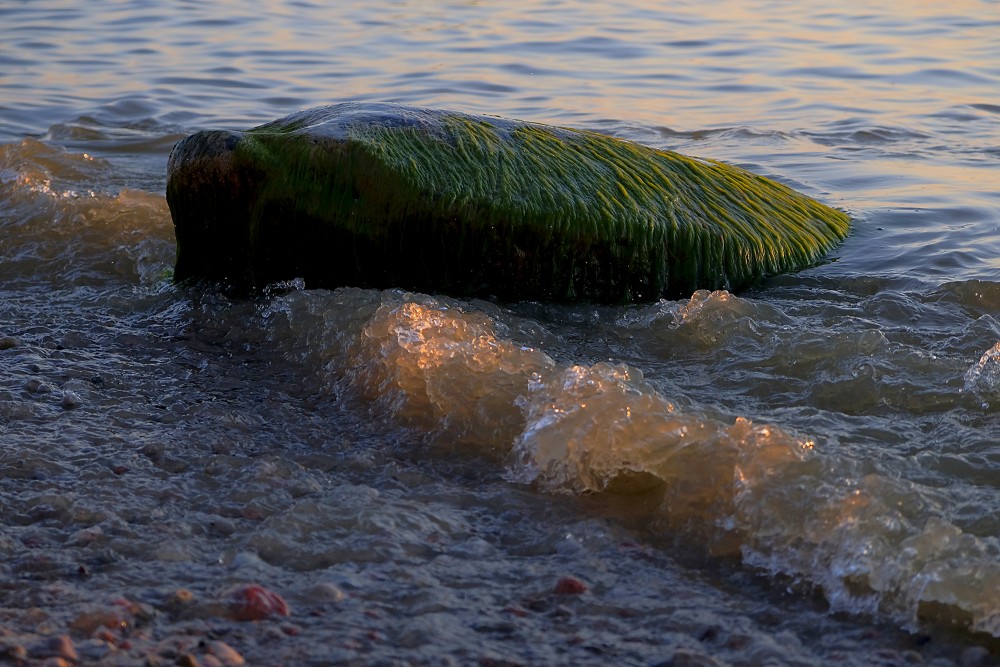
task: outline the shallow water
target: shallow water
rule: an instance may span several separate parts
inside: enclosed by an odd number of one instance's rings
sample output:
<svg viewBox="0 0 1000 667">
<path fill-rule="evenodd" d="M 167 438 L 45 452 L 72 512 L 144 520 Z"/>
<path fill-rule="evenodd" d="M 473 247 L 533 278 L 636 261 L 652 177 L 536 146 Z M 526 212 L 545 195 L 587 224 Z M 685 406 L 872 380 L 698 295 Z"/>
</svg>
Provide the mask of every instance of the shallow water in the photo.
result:
<svg viewBox="0 0 1000 667">
<path fill-rule="evenodd" d="M 21 3 L 0 8 L 5 37 L 0 87 L 0 657 L 43 661 L 45 637 L 70 634 L 84 663 L 144 664 L 149 655 L 205 657 L 207 639 L 222 639 L 255 664 L 711 664 L 993 664 L 1000 630 L 1000 113 L 1000 14 L 991 2 L 844 4 L 746 2 L 596 5 L 569 0 L 549 3 L 188 3 Z M 250 302 L 172 284 L 173 232 L 163 195 L 166 157 L 174 141 L 201 128 L 244 128 L 307 107 L 350 99 L 394 101 L 576 126 L 745 166 L 851 212 L 855 230 L 825 263 L 742 294 L 698 292 L 683 300 L 623 307 L 499 304 L 393 291 L 303 291 L 293 280 Z M 228 588 L 258 582 L 288 599 L 292 616 L 240 623 L 224 608 Z M 583 596 L 554 593 L 564 576 L 586 584 Z"/>
</svg>

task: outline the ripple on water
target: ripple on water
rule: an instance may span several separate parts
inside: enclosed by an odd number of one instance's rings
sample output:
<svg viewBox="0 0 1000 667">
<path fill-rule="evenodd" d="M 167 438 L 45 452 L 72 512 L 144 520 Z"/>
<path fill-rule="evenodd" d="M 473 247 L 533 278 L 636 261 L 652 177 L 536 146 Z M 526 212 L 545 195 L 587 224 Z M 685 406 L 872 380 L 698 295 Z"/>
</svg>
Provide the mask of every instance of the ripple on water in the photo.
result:
<svg viewBox="0 0 1000 667">
<path fill-rule="evenodd" d="M 295 3 L 285 6 L 91 4 L 86 11 L 34 2 L 5 8 L 4 103 L 0 109 L 0 415 L 2 512 L 0 618 L 9 650 L 51 645 L 38 629 L 73 632 L 82 661 L 145 660 L 143 651 L 188 661 L 192 631 L 225 634 L 252 663 L 302 662 L 462 663 L 619 664 L 706 663 L 807 664 L 974 663 L 988 658 L 948 624 L 995 634 L 1000 466 L 996 445 L 998 289 L 995 73 L 975 63 L 996 62 L 996 28 L 983 3 L 850 5 L 819 0 L 792 13 L 764 1 L 650 8 L 650 3 L 582 4 Z M 292 282 L 248 304 L 209 289 L 172 287 L 173 240 L 163 198 L 165 152 L 179 137 L 206 127 L 248 127 L 317 103 L 387 99 L 585 127 L 752 167 L 853 212 L 856 230 L 828 261 L 798 275 L 777 277 L 746 294 L 698 292 L 683 300 L 621 308 L 468 302 L 390 291 L 303 292 Z M 287 600 L 293 616 L 241 625 L 225 615 L 227 591 L 256 582 Z M 82 636 L 110 617 L 116 647 Z M 584 585 L 580 595 L 558 595 L 566 580 Z M 880 620 L 928 633 L 909 636 Z"/>
</svg>

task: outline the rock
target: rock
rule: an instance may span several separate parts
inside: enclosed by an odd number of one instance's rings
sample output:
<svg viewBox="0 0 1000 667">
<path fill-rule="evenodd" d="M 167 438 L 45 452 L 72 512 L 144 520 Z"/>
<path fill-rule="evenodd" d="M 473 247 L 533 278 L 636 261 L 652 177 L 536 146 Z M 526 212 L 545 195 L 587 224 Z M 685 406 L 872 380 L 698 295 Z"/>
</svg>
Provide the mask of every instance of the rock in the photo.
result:
<svg viewBox="0 0 1000 667">
<path fill-rule="evenodd" d="M 346 594 L 341 589 L 331 582 L 320 582 L 309 588 L 309 595 L 312 601 L 322 604 L 329 603 L 338 603 L 342 601 L 346 598 Z"/>
<path fill-rule="evenodd" d="M 0 350 L 4 350 L 11 349 L 16 347 L 21 343 L 18 339 L 12 336 L 0 336 Z"/>
<path fill-rule="evenodd" d="M 280 595 L 257 584 L 249 584 L 235 586 L 227 591 L 226 597 L 228 605 L 229 616 L 238 621 L 250 621 L 261 620 L 274 616 L 289 616 L 291 612 L 287 603 Z"/>
<path fill-rule="evenodd" d="M 244 132 L 202 131 L 179 142 L 169 156 L 167 194 L 178 246 L 175 279 L 220 281 L 236 291 L 258 290 L 273 282 L 302 278 L 307 287 L 393 287 L 457 295 L 539 300 L 622 302 L 688 295 L 696 289 L 743 289 L 765 276 L 810 266 L 848 233 L 848 217 L 778 183 L 720 162 L 692 158 L 593 133 L 499 118 L 385 104 L 347 103 L 304 111 Z"/>
<path fill-rule="evenodd" d="M 178 667 L 201 667 L 201 663 L 195 655 L 188 653 L 186 653 L 179 656 L 175 662 Z"/>
<path fill-rule="evenodd" d="M 69 390 L 65 390 L 62 395 L 61 404 L 64 409 L 72 409 L 78 407 L 82 404 L 82 398 L 76 392 Z"/>
<path fill-rule="evenodd" d="M 114 609 L 97 608 L 87 610 L 77 615 L 70 624 L 70 630 L 78 634 L 89 636 L 94 634 L 100 627 L 111 628 L 117 628 L 128 624 L 119 611 Z"/>
<path fill-rule="evenodd" d="M 166 606 L 172 610 L 187 607 L 194 603 L 195 599 L 194 593 L 189 590 L 184 588 L 180 588 L 173 592 L 166 600 Z"/>
<path fill-rule="evenodd" d="M 234 649 L 223 641 L 215 640 L 207 641 L 206 649 L 207 653 L 212 656 L 222 665 L 229 667 L 238 667 L 245 664 L 244 658 Z"/>
<path fill-rule="evenodd" d="M 236 530 L 236 526 L 232 521 L 220 516 L 216 516 L 207 522 L 207 530 L 212 534 L 222 536 L 231 536 Z"/>
<path fill-rule="evenodd" d="M 51 393 L 52 387 L 49 385 L 36 378 L 30 378 L 25 384 L 25 389 L 31 393 Z"/>
<path fill-rule="evenodd" d="M 93 664 L 98 663 L 112 653 L 113 647 L 112 643 L 102 639 L 92 638 L 78 643 L 76 647 L 82 664 Z"/>
<path fill-rule="evenodd" d="M 62 659 L 71 662 L 78 662 L 79 656 L 69 635 L 60 635 L 44 639 L 29 648 L 29 652 L 32 657 L 45 658 L 53 658 Z"/>
<path fill-rule="evenodd" d="M 587 586 L 577 578 L 570 576 L 559 579 L 554 588 L 554 593 L 558 595 L 581 595 L 587 591 Z"/>
<path fill-rule="evenodd" d="M 692 651 L 682 649 L 677 651 L 671 660 L 665 663 L 661 663 L 660 667 L 719 667 L 721 664 L 710 656 Z M 769 664 L 778 664 L 776 663 L 766 663 Z"/>
<path fill-rule="evenodd" d="M 16 642 L 5 638 L 0 644 L 0 661 L 5 660 L 11 660 L 14 664 L 18 664 L 27 659 L 28 653 L 26 647 Z"/>
</svg>

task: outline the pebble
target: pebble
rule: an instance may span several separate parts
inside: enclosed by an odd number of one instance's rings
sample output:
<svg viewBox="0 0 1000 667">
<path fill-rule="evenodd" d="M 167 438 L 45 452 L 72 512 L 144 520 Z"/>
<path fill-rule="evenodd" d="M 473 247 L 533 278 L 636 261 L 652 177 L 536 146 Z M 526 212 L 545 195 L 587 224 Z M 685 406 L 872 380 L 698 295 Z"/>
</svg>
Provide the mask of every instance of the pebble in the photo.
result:
<svg viewBox="0 0 1000 667">
<path fill-rule="evenodd" d="M 2 336 L 0 339 L 0 350 L 5 350 L 14 348 L 18 346 L 20 342 L 18 339 L 12 336 Z"/>
<path fill-rule="evenodd" d="M 187 653 L 179 656 L 176 661 L 175 664 L 180 667 L 201 667 L 201 663 L 193 654 Z"/>
<path fill-rule="evenodd" d="M 559 579 L 554 588 L 555 595 L 581 595 L 587 591 L 587 586 L 580 580 L 571 576 L 567 576 Z"/>
<path fill-rule="evenodd" d="M 228 603 L 230 617 L 238 621 L 250 621 L 261 620 L 274 616 L 289 616 L 291 612 L 287 602 L 278 594 L 258 584 L 247 584 L 230 588 L 226 595 Z"/>
<path fill-rule="evenodd" d="M 218 516 L 207 522 L 207 527 L 210 532 L 222 536 L 230 536 L 236 531 L 236 527 L 234 523 L 225 518 Z"/>
<path fill-rule="evenodd" d="M 98 662 L 106 657 L 112 652 L 113 648 L 112 644 L 105 640 L 92 638 L 78 643 L 76 647 L 83 662 L 90 664 Z"/>
<path fill-rule="evenodd" d="M 171 594 L 164 602 L 163 608 L 168 612 L 174 614 L 185 612 L 192 608 L 196 600 L 195 595 L 189 590 L 181 587 Z"/>
<path fill-rule="evenodd" d="M 242 569 L 246 568 L 263 570 L 268 568 L 267 563 L 253 552 L 239 552 L 234 556 L 229 565 L 233 569 Z"/>
<path fill-rule="evenodd" d="M 104 533 L 100 526 L 93 526 L 81 529 L 72 534 L 69 539 L 70 543 L 75 546 L 86 546 L 103 538 Z"/>
<path fill-rule="evenodd" d="M 226 667 L 238 667 L 245 664 L 245 661 L 241 654 L 224 642 L 219 640 L 208 641 L 206 648 L 208 654 L 212 656 L 222 665 Z"/>
<path fill-rule="evenodd" d="M 81 397 L 75 391 L 67 390 L 62 393 L 61 406 L 65 409 L 71 409 L 80 406 L 83 402 Z"/>
<path fill-rule="evenodd" d="M 29 647 L 29 653 L 33 656 L 41 658 L 59 658 L 74 662 L 79 661 L 79 656 L 74 646 L 72 641 L 68 635 L 59 635 L 42 640 Z"/>
<path fill-rule="evenodd" d="M 315 601 L 319 603 L 338 603 L 342 601 L 346 598 L 346 594 L 338 587 L 332 583 L 328 582 L 320 582 L 310 588 L 309 593 L 310 597 Z"/>
<path fill-rule="evenodd" d="M 26 625 L 40 626 L 50 620 L 50 616 L 49 613 L 38 607 L 31 607 L 25 611 L 21 620 Z"/>
<path fill-rule="evenodd" d="M 27 649 L 23 646 L 19 644 L 0 644 L 0 659 L 8 658 L 13 661 L 18 662 L 26 660 L 28 655 Z"/>
<path fill-rule="evenodd" d="M 676 652 L 673 658 L 663 663 L 659 663 L 656 667 L 719 667 L 721 664 L 710 656 L 692 651 L 681 649 Z"/>
<path fill-rule="evenodd" d="M 92 635 L 102 628 L 108 628 L 110 629 L 119 627 L 125 622 L 121 615 L 115 611 L 108 609 L 97 609 L 82 612 L 74 618 L 70 625 L 70 630 L 76 633 L 86 635 Z"/>
<path fill-rule="evenodd" d="M 25 389 L 30 393 L 49 393 L 52 391 L 52 387 L 46 383 L 36 378 L 29 378 L 25 384 Z"/>
<path fill-rule="evenodd" d="M 510 605 L 502 610 L 517 617 L 522 618 L 527 617 L 529 613 L 528 611 L 516 605 Z"/>
</svg>

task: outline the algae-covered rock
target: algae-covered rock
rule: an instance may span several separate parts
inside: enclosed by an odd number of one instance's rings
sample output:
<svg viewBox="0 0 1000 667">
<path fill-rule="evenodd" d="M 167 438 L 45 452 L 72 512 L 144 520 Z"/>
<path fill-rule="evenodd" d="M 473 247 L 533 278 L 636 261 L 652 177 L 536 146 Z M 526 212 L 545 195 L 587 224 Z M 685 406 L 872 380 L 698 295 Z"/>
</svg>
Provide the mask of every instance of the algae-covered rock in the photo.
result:
<svg viewBox="0 0 1000 667">
<path fill-rule="evenodd" d="M 301 277 L 308 287 L 393 287 L 463 296 L 493 296 L 501 299 L 631 301 L 689 294 L 698 288 L 742 289 L 763 277 L 809 266 L 848 233 L 848 216 L 771 180 L 719 162 L 688 157 L 593 133 L 506 119 L 386 104 L 346 103 L 301 112 L 244 132 L 206 131 L 192 135 L 176 145 L 169 159 L 167 196 L 176 230 L 178 248 L 175 278 L 219 280 L 238 290 L 254 290 L 276 281 Z"/>
</svg>

